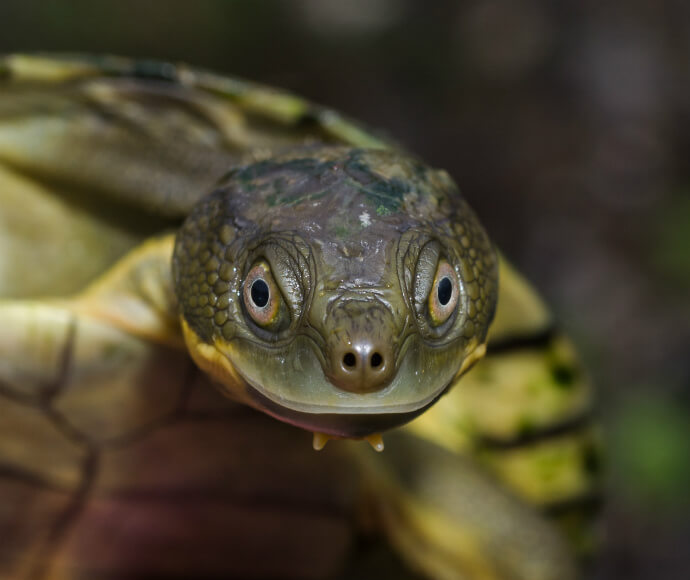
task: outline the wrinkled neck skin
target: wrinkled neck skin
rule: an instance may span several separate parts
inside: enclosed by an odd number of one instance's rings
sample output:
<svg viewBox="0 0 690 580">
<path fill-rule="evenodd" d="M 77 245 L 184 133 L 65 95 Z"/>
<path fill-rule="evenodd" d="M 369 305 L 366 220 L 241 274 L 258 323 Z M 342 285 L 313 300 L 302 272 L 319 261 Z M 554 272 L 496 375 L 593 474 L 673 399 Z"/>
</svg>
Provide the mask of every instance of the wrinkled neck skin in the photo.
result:
<svg viewBox="0 0 690 580">
<path fill-rule="evenodd" d="M 455 380 L 483 355 L 487 332 L 495 307 L 497 288 L 495 256 L 487 236 L 445 172 L 430 169 L 417 160 L 395 152 L 334 148 L 297 151 L 285 157 L 232 170 L 216 191 L 200 201 L 178 233 L 172 267 L 187 346 L 198 365 L 215 377 L 226 394 L 294 425 L 333 437 L 362 438 L 407 422 L 432 405 Z"/>
</svg>

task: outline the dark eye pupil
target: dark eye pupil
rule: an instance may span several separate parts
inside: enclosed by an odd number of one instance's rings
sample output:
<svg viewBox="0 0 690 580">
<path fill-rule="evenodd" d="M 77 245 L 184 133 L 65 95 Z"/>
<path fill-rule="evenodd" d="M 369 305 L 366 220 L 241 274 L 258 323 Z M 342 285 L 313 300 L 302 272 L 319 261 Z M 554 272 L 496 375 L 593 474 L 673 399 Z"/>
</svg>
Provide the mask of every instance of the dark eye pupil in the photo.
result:
<svg viewBox="0 0 690 580">
<path fill-rule="evenodd" d="M 451 298 L 453 289 L 451 280 L 448 277 L 444 277 L 439 283 L 437 293 L 439 303 L 443 306 L 447 305 Z"/>
<path fill-rule="evenodd" d="M 269 300 L 269 288 L 267 284 L 264 280 L 258 279 L 252 283 L 251 290 L 251 298 L 254 303 L 257 307 L 262 308 L 268 304 Z"/>
</svg>

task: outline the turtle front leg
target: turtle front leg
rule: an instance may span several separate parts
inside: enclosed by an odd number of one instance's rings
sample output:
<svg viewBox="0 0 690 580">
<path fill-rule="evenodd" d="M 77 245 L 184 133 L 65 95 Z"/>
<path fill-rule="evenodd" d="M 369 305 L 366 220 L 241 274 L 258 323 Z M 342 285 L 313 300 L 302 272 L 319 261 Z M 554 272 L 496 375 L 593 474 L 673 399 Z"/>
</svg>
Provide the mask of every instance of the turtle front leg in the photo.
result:
<svg viewBox="0 0 690 580">
<path fill-rule="evenodd" d="M 567 580 L 577 578 L 576 568 L 566 546 L 550 524 L 504 489 L 475 463 L 468 459 L 401 430 L 386 436 L 386 452 L 376 455 L 370 450 L 360 446 L 354 450 L 362 462 L 371 510 L 393 546 L 410 565 L 434 580 L 490 580 L 513 579 L 536 580 Z"/>
</svg>

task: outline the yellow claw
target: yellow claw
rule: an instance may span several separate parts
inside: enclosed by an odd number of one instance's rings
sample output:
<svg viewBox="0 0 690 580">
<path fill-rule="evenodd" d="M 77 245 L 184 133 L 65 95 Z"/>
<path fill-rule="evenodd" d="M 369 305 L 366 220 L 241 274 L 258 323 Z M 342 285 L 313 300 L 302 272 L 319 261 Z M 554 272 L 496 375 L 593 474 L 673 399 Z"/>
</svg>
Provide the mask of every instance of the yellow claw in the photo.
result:
<svg viewBox="0 0 690 580">
<path fill-rule="evenodd" d="M 376 451 L 381 453 L 384 449 L 384 444 L 382 436 L 379 432 L 365 437 L 365 439 L 372 447 Z"/>
<path fill-rule="evenodd" d="M 313 448 L 318 451 L 322 450 L 331 437 L 323 433 L 317 432 L 313 432 Z"/>
</svg>

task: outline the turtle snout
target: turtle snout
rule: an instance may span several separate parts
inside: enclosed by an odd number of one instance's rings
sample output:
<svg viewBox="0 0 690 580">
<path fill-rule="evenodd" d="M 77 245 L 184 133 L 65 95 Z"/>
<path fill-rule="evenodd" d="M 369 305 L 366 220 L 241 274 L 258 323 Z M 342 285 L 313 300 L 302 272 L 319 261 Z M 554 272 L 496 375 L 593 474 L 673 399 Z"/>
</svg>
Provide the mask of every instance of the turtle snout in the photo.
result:
<svg viewBox="0 0 690 580">
<path fill-rule="evenodd" d="M 387 385 L 393 377 L 394 371 L 393 352 L 389 345 L 375 342 L 366 337 L 349 341 L 343 341 L 332 349 L 330 380 L 340 389 L 353 392 L 368 392 L 379 390 Z"/>
<path fill-rule="evenodd" d="M 381 390 L 391 382 L 395 373 L 395 341 L 393 335 L 392 317 L 386 309 L 379 307 L 362 308 L 359 304 L 352 304 L 339 309 L 333 315 L 335 325 L 338 329 L 327 338 L 328 360 L 329 368 L 325 370 L 331 382 L 340 389 L 351 392 L 363 393 Z"/>
</svg>

